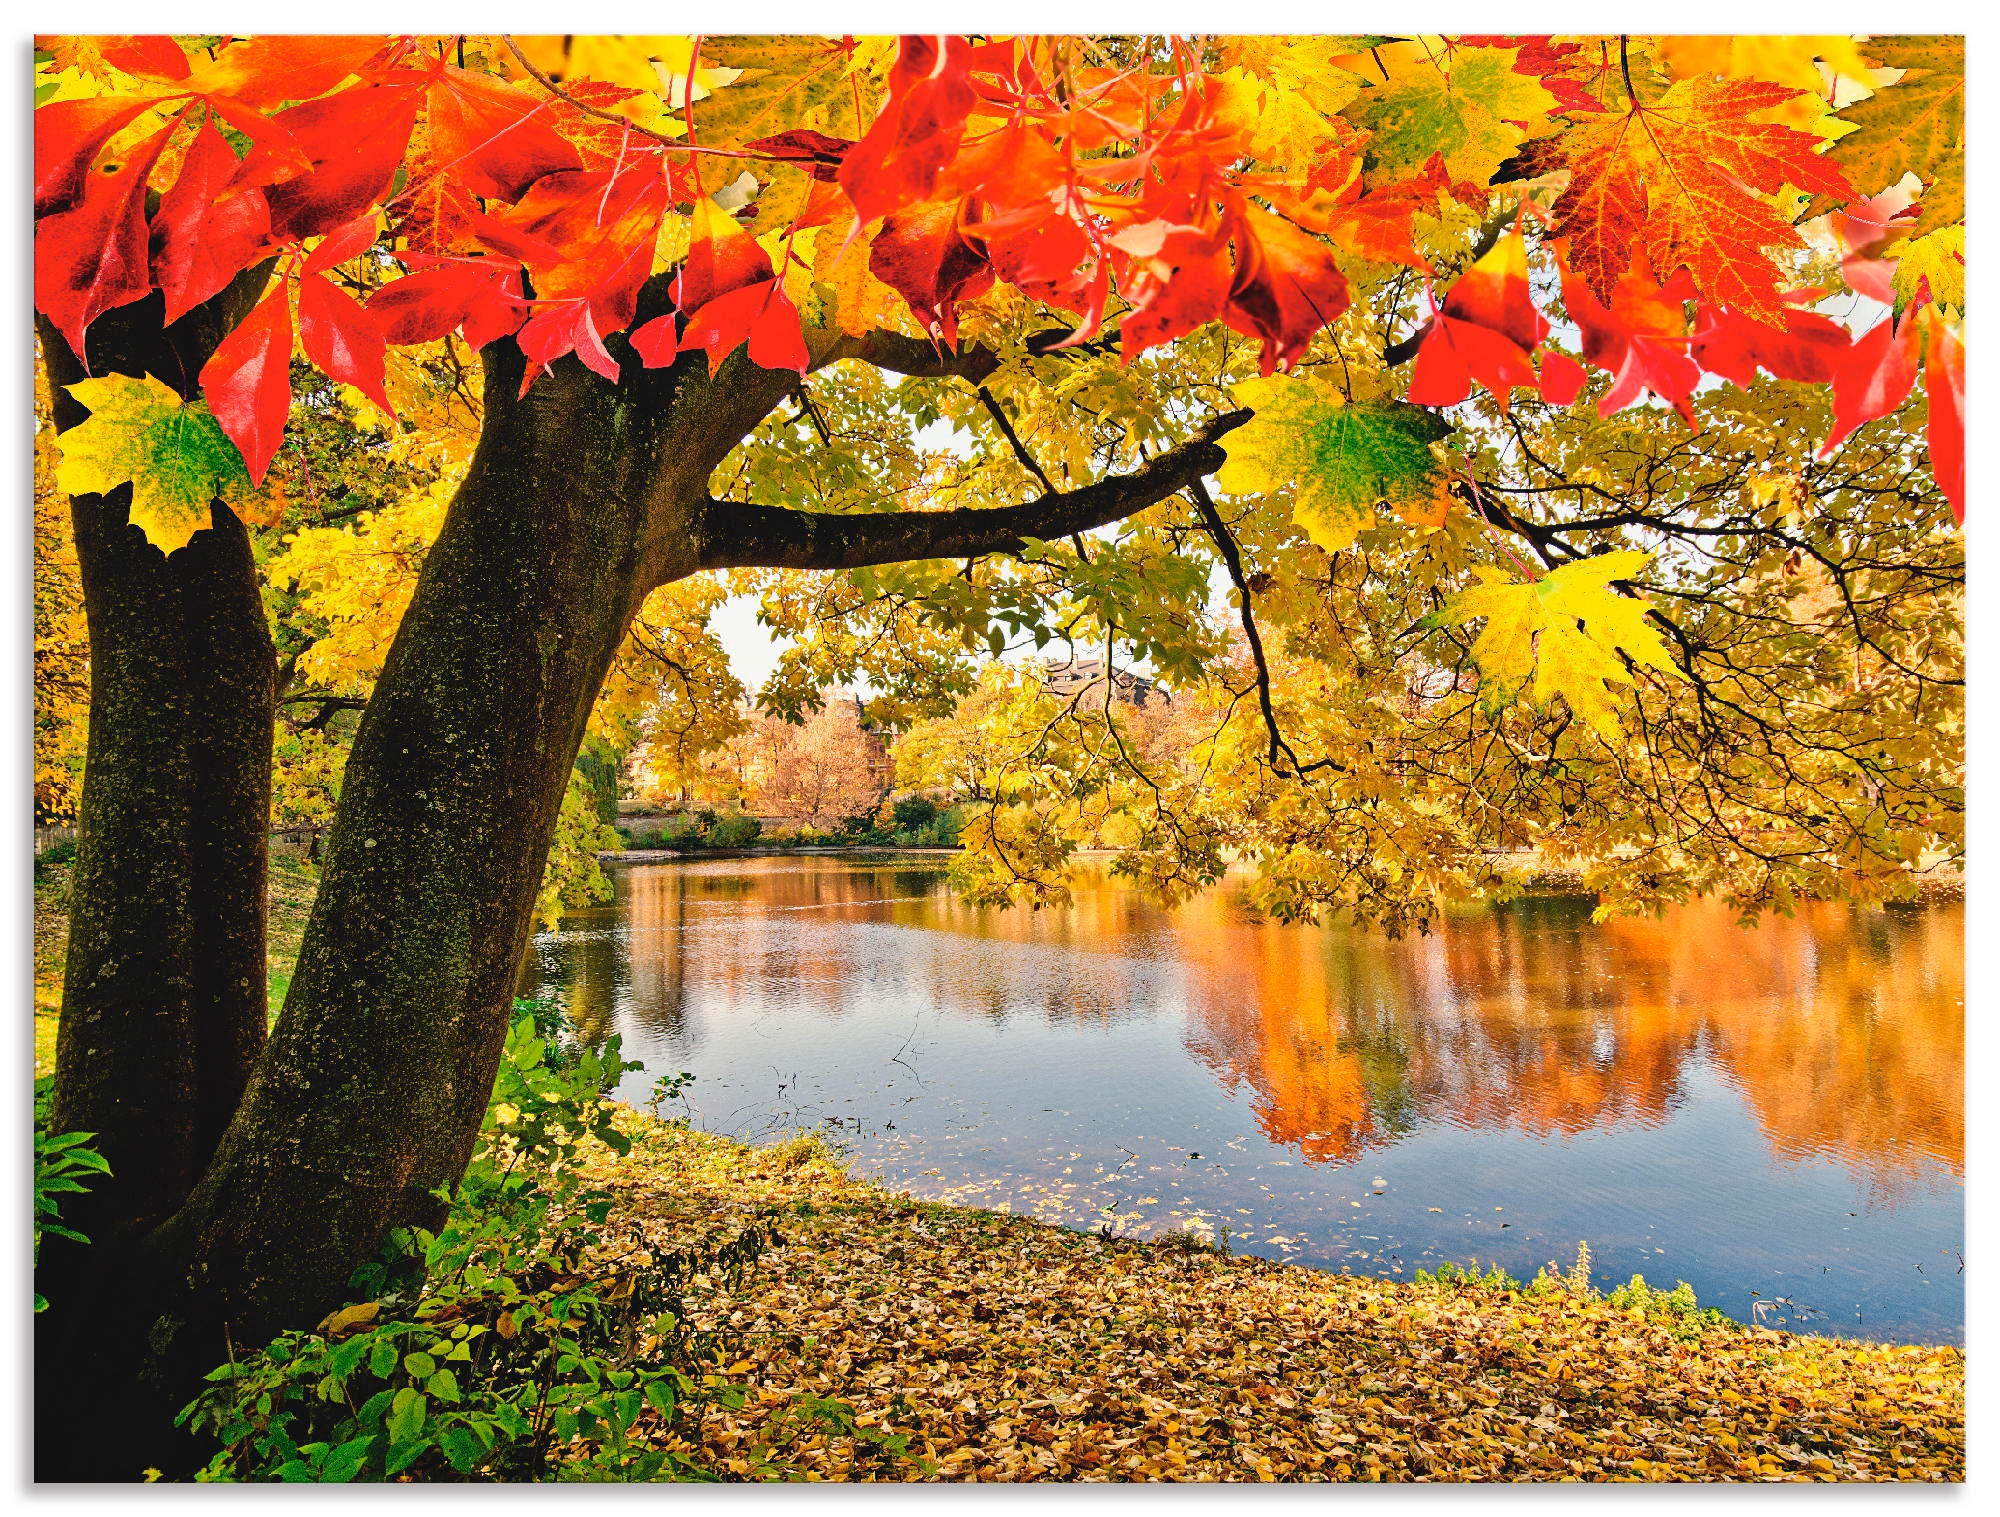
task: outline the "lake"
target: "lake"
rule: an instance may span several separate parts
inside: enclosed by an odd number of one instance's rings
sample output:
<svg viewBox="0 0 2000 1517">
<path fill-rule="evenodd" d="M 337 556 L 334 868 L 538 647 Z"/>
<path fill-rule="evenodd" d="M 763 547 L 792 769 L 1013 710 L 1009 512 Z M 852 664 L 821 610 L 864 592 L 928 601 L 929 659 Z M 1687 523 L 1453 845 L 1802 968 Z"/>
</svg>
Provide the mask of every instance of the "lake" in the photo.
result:
<svg viewBox="0 0 2000 1517">
<path fill-rule="evenodd" d="M 1898 1341 L 1963 1341 L 1963 908 L 1952 903 L 1886 911 L 1818 905 L 1744 931 L 1724 906 L 1701 902 L 1652 919 L 1591 923 L 1589 900 L 1548 896 L 1454 913 L 1430 935 L 1391 940 L 1357 929 L 1263 921 L 1230 881 L 1171 912 L 1089 868 L 1066 910 L 970 909 L 951 894 L 942 858 L 790 856 L 614 866 L 615 898 L 537 939 L 528 975 L 593 1037 L 615 1031 L 645 1067 L 618 1094 L 643 1105 L 657 1075 L 690 1070 L 696 1082 L 663 1112 L 750 1139 L 811 1127 L 837 1138 L 859 1170 L 912 1193 L 1142 1237 L 1188 1229 L 1240 1251 L 1328 1269 L 1402 1276 L 1445 1260 L 1497 1262 L 1524 1280 L 1547 1261 L 1568 1268 L 1586 1239 L 1598 1283 L 1689 1281 L 1704 1304 L 1773 1326 Z"/>
</svg>

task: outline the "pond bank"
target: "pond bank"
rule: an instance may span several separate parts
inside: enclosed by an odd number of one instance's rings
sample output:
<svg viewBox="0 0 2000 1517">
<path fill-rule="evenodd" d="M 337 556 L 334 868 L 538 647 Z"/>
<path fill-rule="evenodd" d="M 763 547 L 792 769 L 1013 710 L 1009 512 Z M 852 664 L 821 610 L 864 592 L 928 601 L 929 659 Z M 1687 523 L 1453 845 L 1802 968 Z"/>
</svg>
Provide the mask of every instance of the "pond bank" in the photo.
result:
<svg viewBox="0 0 2000 1517">
<path fill-rule="evenodd" d="M 1392 1282 L 1214 1253 L 1184 1240 L 1147 1244 L 1080 1233 L 997 1212 L 920 1202 L 851 1176 L 816 1139 L 758 1148 L 632 1113 L 637 1146 L 604 1177 L 644 1229 L 680 1247 L 732 1233 L 754 1216 L 775 1225 L 780 1241 L 737 1285 L 712 1280 L 688 1305 L 739 1357 L 724 1370 L 752 1393 L 739 1411 L 707 1407 L 695 1439 L 712 1468 L 746 1471 L 787 1407 L 803 1395 L 836 1396 L 882 1433 L 904 1435 L 928 1478 L 966 1480 L 1963 1480 L 1963 1352 L 1955 1348 L 1890 1346 L 1750 1329 L 1654 1296 L 1637 1306 L 1562 1287 L 1535 1292 L 1460 1279 Z M 805 1478 L 858 1479 L 851 1444 L 837 1438 L 792 1451 Z"/>
<path fill-rule="evenodd" d="M 602 851 L 596 855 L 598 862 L 647 863 L 697 859 L 730 859 L 779 856 L 854 856 L 955 855 L 962 851 L 956 847 L 910 847 L 864 844 L 846 846 L 784 845 L 689 849 L 635 849 Z"/>
</svg>

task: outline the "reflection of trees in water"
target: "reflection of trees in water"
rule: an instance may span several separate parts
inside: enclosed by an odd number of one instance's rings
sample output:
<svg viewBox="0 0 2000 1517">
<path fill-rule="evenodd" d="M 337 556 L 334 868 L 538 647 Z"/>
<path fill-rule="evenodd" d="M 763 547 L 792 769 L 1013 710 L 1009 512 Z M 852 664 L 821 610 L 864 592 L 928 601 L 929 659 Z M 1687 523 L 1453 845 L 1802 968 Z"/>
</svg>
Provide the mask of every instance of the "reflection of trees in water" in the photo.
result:
<svg viewBox="0 0 2000 1517">
<path fill-rule="evenodd" d="M 1189 1046 L 1233 1085 L 1248 1084 L 1261 1129 L 1314 1159 L 1345 1162 L 1421 1120 L 1548 1135 L 1662 1120 L 1678 1101 L 1689 1059 L 1704 1055 L 1742 1091 L 1777 1153 L 1789 1158 L 1834 1156 L 1886 1193 L 1937 1163 L 1962 1172 L 1962 912 L 1954 908 L 1880 914 L 1824 905 L 1741 932 L 1725 907 L 1703 902 L 1652 919 L 1589 925 L 1587 903 L 1535 901 L 1452 923 L 1431 938 L 1393 942 L 1366 934 L 1241 926 L 1213 901 L 1191 903 L 1175 920 L 1195 979 Z"/>
<path fill-rule="evenodd" d="M 1159 933 L 1167 919 L 1125 891 L 1066 914 L 982 911 L 958 904 L 938 866 L 926 868 L 794 856 L 762 860 L 629 870 L 619 878 L 617 908 L 629 933 L 630 1012 L 647 1026 L 657 1026 L 664 1008 L 679 1032 L 690 987 L 728 1003 L 781 998 L 789 1007 L 839 1017 L 882 991 L 992 1021 L 1035 1014 L 1052 1023 L 1107 1021 L 1156 994 L 1163 965 L 1124 957 L 1147 929 Z M 859 920 L 928 930 L 921 953 L 884 950 L 848 932 L 822 929 Z M 996 960 L 991 944 L 1016 944 L 1021 951 Z M 1092 947 L 1111 951 L 1080 965 L 1078 954 Z"/>
<path fill-rule="evenodd" d="M 1071 911 L 999 911 L 963 906 L 934 867 L 783 858 L 632 871 L 620 878 L 618 909 L 631 951 L 606 932 L 572 945 L 571 1006 L 586 1029 L 608 1029 L 623 976 L 630 1013 L 660 1034 L 682 1035 L 688 993 L 739 1004 L 770 999 L 832 1017 L 891 993 L 958 1015 L 994 1020 L 1033 1014 L 1054 1023 L 1107 1020 L 1186 1000 L 1189 1046 L 1230 1088 L 1247 1087 L 1262 1131 L 1314 1160 L 1344 1162 L 1427 1121 L 1548 1136 L 1665 1120 L 1682 1098 L 1691 1061 L 1704 1060 L 1739 1088 L 1780 1156 L 1834 1156 L 1886 1192 L 1936 1163 L 1962 1171 L 1962 911 L 1868 912 L 1824 905 L 1741 932 L 1725 907 L 1700 902 L 1656 918 L 1591 924 L 1588 901 L 1541 897 L 1450 918 L 1434 935 L 1394 941 L 1360 931 L 1302 929 L 1257 920 L 1235 890 L 1214 891 L 1166 914 L 1133 890 L 1083 876 Z M 850 930 L 856 921 L 929 930 L 905 947 Z"/>
</svg>

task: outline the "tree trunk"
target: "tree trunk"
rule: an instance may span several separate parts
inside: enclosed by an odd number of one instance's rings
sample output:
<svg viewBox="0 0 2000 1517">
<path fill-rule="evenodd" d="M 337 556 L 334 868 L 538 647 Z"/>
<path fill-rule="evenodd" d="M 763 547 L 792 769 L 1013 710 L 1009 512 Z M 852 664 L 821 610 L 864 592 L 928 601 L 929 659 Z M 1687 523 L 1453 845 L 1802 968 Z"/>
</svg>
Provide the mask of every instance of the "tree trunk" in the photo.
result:
<svg viewBox="0 0 2000 1517">
<path fill-rule="evenodd" d="M 128 522 L 130 487 L 70 502 L 91 647 L 91 710 L 51 1115 L 53 1129 L 91 1131 L 113 1174 L 66 1201 L 63 1220 L 93 1240 L 88 1247 L 45 1239 L 37 1285 L 52 1307 L 37 1323 L 37 1403 L 70 1410 L 37 1418 L 37 1469 L 46 1478 L 102 1476 L 102 1437 L 73 1409 L 96 1400 L 106 1357 L 121 1344 L 137 1239 L 180 1206 L 210 1157 L 244 1087 L 265 1035 L 265 880 L 275 660 L 247 530 L 227 508 L 169 557 Z M 157 297 L 99 319 L 89 337 L 92 372 L 154 375 L 185 396 L 221 334 L 264 283 L 262 268 L 163 333 Z M 86 376 L 63 338 L 41 324 L 57 428 L 78 426 L 87 414 L 64 387 Z"/>
<path fill-rule="evenodd" d="M 350 1276 L 395 1225 L 438 1222 L 437 1188 L 455 1184 L 467 1161 L 489 1096 L 558 809 L 594 700 L 629 622 L 648 590 L 695 567 L 688 517 L 714 467 L 794 382 L 735 359 L 711 385 L 701 358 L 649 373 L 630 360 L 626 382 L 614 387 L 567 358 L 518 399 L 523 359 L 512 342 L 487 348 L 483 437 L 421 576 L 356 735 L 315 901 L 283 1013 L 214 1160 L 184 1210 L 157 1235 L 183 1297 L 163 1318 L 153 1342 L 173 1341 L 155 1371 L 183 1384 L 222 1359 L 224 1336 L 241 1346 L 314 1321 L 342 1300 Z"/>
</svg>

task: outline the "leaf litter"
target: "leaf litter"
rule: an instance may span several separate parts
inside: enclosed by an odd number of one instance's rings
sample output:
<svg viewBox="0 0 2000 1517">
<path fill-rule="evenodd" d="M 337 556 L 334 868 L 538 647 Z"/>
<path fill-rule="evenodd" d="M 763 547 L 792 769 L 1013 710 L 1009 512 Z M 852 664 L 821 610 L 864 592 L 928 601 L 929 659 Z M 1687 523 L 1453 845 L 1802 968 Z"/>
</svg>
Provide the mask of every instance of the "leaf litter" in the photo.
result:
<svg viewBox="0 0 2000 1517">
<path fill-rule="evenodd" d="M 693 1325 L 720 1345 L 716 1376 L 748 1391 L 703 1402 L 697 1422 L 655 1431 L 729 1479 L 781 1471 L 802 1480 L 1556 1480 L 1955 1481 L 1964 1479 L 1964 1353 L 1956 1347 L 1887 1345 L 1783 1333 L 1696 1311 L 1675 1292 L 1601 1295 L 1552 1275 L 1531 1288 L 1447 1269 L 1411 1282 L 1342 1275 L 1218 1252 L 1193 1234 L 1146 1242 L 1055 1227 L 1028 1217 L 917 1200 L 852 1176 L 817 1134 L 762 1148 L 633 1113 L 633 1154 L 598 1160 L 638 1233 L 659 1246 L 690 1248 L 761 1219 L 777 1243 L 739 1280 L 699 1277 L 686 1298 Z M 828 1398 L 853 1408 L 852 1429 L 796 1413 Z"/>
</svg>

